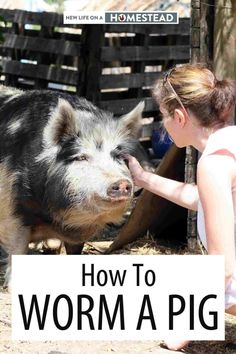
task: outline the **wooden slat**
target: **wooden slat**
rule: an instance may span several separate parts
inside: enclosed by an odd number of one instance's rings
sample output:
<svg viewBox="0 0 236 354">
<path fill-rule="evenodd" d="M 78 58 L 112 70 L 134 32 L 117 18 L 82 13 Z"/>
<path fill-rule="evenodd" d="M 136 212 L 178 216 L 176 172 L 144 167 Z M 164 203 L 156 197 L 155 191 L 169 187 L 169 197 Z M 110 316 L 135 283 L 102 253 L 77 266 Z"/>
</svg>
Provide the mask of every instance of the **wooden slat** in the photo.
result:
<svg viewBox="0 0 236 354">
<path fill-rule="evenodd" d="M 179 45 L 173 46 L 150 46 L 146 48 L 139 46 L 130 46 L 119 48 L 106 47 L 102 47 L 101 58 L 102 61 L 112 61 L 116 60 L 125 61 L 137 61 L 146 60 L 144 61 L 161 59 L 166 60 L 184 60 L 190 58 L 190 50 L 189 46 L 185 45 Z"/>
<path fill-rule="evenodd" d="M 142 141 L 150 139 L 152 135 L 153 129 L 153 123 L 149 124 L 147 124 L 142 126 L 141 130 L 140 139 Z"/>
<path fill-rule="evenodd" d="M 200 0 L 192 0 L 191 3 L 191 7 L 194 8 L 200 8 Z"/>
<path fill-rule="evenodd" d="M 63 16 L 59 14 L 50 12 L 31 12 L 20 10 L 16 10 L 0 9 L 0 15 L 3 16 L 4 20 L 8 22 L 11 22 L 21 24 L 39 24 L 43 26 L 49 27 L 56 26 L 61 26 L 63 23 Z"/>
<path fill-rule="evenodd" d="M 188 18 L 180 18 L 179 20 L 179 24 L 148 24 L 150 25 L 144 24 L 121 24 L 109 24 L 105 25 L 105 32 L 112 33 L 132 33 L 149 34 L 172 35 L 189 35 L 190 29 L 190 19 Z"/>
<path fill-rule="evenodd" d="M 194 28 L 193 26 L 192 31 L 191 42 L 191 46 L 195 48 L 196 47 L 200 47 L 200 28 Z"/>
<path fill-rule="evenodd" d="M 14 60 L 10 61 L 6 61 L 4 60 L 2 65 L 4 74 L 8 74 L 15 75 L 19 77 L 26 77 L 36 79 L 43 79 L 52 82 L 56 82 L 64 84 L 76 85 L 78 82 L 78 74 L 75 70 L 70 70 L 62 69 L 45 65 L 24 64 Z"/>
<path fill-rule="evenodd" d="M 196 47 L 195 49 L 194 46 L 191 50 L 191 63 L 196 63 L 200 61 L 200 47 Z"/>
<path fill-rule="evenodd" d="M 80 33 L 77 33 L 61 32 L 54 31 L 50 33 L 50 39 L 59 40 L 63 38 L 63 40 L 75 43 L 78 42 L 80 43 L 81 35 Z M 34 38 L 34 39 L 38 39 L 39 37 L 40 30 L 32 29 L 24 29 L 24 36 Z M 6 33 L 12 33 L 12 28 L 10 27 L 1 27 L 0 25 L 0 30 L 5 38 Z M 64 28 L 65 31 L 68 31 L 66 30 L 68 29 Z"/>
<path fill-rule="evenodd" d="M 14 34 L 6 33 L 4 36 L 4 42 L 0 47 L 15 49 L 30 50 L 30 51 L 59 54 L 74 56 L 80 55 L 80 44 L 78 43 L 62 40 L 47 39 L 38 37 L 36 38 L 32 37 L 28 37 Z"/>
<path fill-rule="evenodd" d="M 194 27 L 200 27 L 200 22 L 201 16 L 200 9 L 196 9 L 198 8 L 194 9 L 193 8 L 191 19 L 191 24 L 192 22 L 191 26 Z"/>
<path fill-rule="evenodd" d="M 145 86 L 151 86 L 155 81 L 161 77 L 163 73 L 159 72 L 152 72 L 148 73 L 140 73 L 132 74 L 110 75 L 102 75 L 100 79 L 100 87 L 101 89 L 112 88 L 125 88 L 123 87 L 133 88 Z"/>
<path fill-rule="evenodd" d="M 55 31 L 51 32 L 51 36 L 50 39 L 60 40 L 62 38 L 67 41 L 75 42 L 79 42 L 80 43 L 81 38 L 81 34 L 79 33 L 68 33 L 66 28 L 64 28 L 62 29 L 66 31 L 64 32 L 59 32 Z M 38 37 L 39 31 L 32 29 L 24 29 L 24 35 L 30 37 Z"/>
<path fill-rule="evenodd" d="M 120 115 L 125 114 L 132 110 L 140 101 L 144 100 L 145 102 L 145 107 L 144 112 L 147 111 L 153 111 L 157 110 L 157 106 L 154 101 L 151 97 L 147 97 L 139 100 L 135 98 L 129 99 L 117 100 L 101 101 L 99 104 L 100 107 L 104 109 L 112 112 L 116 115 Z"/>
</svg>

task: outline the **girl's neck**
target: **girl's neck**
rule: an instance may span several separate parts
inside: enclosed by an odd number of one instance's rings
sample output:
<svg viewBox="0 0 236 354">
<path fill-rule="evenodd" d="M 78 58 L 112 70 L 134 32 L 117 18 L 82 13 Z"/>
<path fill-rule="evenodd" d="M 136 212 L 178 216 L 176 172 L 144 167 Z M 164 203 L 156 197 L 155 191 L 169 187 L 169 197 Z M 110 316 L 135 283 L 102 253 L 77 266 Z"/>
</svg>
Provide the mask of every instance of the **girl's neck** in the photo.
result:
<svg viewBox="0 0 236 354">
<path fill-rule="evenodd" d="M 194 135 L 193 143 L 191 145 L 200 152 L 202 153 L 204 150 L 207 144 L 209 137 L 217 131 L 221 129 L 227 127 L 225 126 L 221 127 L 217 126 L 219 127 L 198 127 L 195 132 Z"/>
</svg>

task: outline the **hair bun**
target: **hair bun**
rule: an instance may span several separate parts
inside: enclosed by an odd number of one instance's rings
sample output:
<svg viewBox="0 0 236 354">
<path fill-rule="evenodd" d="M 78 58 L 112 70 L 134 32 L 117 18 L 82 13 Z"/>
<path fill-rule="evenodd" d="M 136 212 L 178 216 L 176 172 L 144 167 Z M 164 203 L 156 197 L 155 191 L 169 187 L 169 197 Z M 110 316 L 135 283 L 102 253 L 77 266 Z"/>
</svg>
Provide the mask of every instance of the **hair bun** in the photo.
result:
<svg viewBox="0 0 236 354">
<path fill-rule="evenodd" d="M 218 117 L 219 121 L 227 122 L 228 117 L 229 119 L 229 114 L 231 110 L 234 106 L 236 101 L 236 89 L 235 82 L 232 80 L 227 79 L 223 80 L 217 80 L 216 78 L 215 87 L 213 90 L 211 100 L 212 102 L 212 106 L 215 112 Z"/>
<path fill-rule="evenodd" d="M 224 80 L 226 79 L 222 80 L 215 79 L 215 88 L 223 88 L 221 87 L 227 86 L 230 80 Z"/>
</svg>

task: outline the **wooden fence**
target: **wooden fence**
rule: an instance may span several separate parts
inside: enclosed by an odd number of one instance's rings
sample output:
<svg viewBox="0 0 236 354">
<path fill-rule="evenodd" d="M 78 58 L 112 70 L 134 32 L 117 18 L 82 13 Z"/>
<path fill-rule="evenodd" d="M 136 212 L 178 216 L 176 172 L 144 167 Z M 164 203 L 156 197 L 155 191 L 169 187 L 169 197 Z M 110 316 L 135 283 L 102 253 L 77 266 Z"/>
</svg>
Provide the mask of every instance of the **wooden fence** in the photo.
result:
<svg viewBox="0 0 236 354">
<path fill-rule="evenodd" d="M 158 119 L 158 110 L 151 96 L 151 89 L 155 81 L 172 65 L 190 61 L 190 19 L 186 18 L 180 19 L 179 25 L 128 25 L 124 24 L 100 25 L 63 25 L 63 16 L 55 13 L 36 13 L 17 10 L 10 10 L 0 9 L 0 15 L 4 17 L 5 23 L 1 21 L 0 26 L 3 31 L 4 41 L 0 48 L 0 55 L 2 59 L 2 79 L 6 84 L 25 89 L 32 88 L 43 88 L 58 89 L 83 96 L 105 109 L 112 111 L 118 116 L 129 111 L 141 100 L 145 99 L 145 108 L 144 117 L 149 118 L 143 126 L 142 141 L 148 141 L 151 133 L 153 121 Z"/>
</svg>

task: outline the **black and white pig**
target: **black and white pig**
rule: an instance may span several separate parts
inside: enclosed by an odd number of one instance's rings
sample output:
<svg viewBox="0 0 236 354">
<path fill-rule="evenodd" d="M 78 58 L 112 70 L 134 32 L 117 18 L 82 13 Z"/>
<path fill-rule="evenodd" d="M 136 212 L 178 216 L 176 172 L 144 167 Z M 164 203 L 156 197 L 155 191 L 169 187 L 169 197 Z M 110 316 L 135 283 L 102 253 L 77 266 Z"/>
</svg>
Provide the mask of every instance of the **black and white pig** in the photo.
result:
<svg viewBox="0 0 236 354">
<path fill-rule="evenodd" d="M 106 223 L 116 223 L 120 221 L 131 199 L 133 192 L 133 184 L 131 176 L 124 160 L 124 154 L 132 152 L 141 122 L 141 117 L 144 106 L 143 101 L 134 110 L 118 119 L 111 114 L 96 107 L 85 99 L 59 92 L 43 90 L 22 91 L 1 86 L 0 91 L 0 242 L 9 254 L 26 254 L 29 242 L 52 238 L 57 238 L 65 242 L 67 253 L 78 253 L 82 250 L 84 242 L 104 227 Z M 6 283 L 11 269 L 9 265 L 6 278 Z"/>
</svg>

